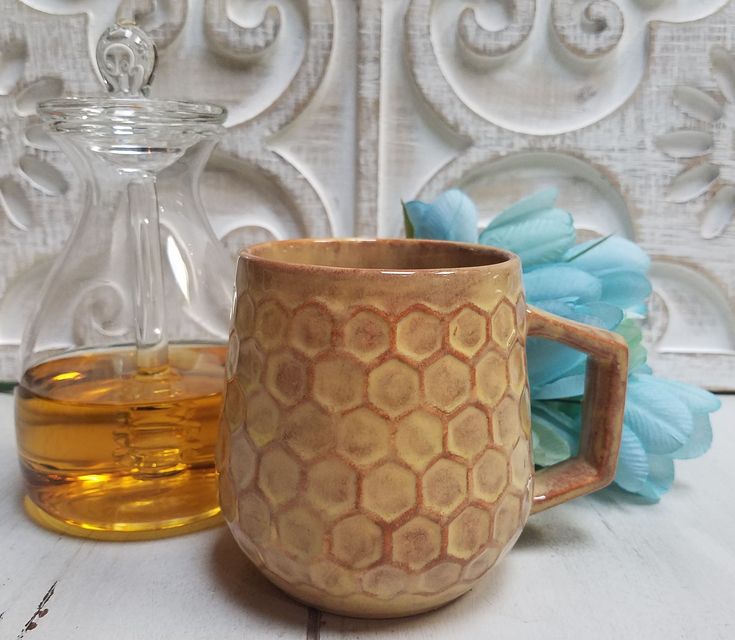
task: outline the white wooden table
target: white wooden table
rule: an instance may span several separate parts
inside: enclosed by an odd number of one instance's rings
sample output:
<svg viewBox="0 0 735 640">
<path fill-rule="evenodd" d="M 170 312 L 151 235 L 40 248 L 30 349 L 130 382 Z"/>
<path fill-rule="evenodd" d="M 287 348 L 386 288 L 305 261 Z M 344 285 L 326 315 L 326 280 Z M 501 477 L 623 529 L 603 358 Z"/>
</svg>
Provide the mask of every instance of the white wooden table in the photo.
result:
<svg viewBox="0 0 735 640">
<path fill-rule="evenodd" d="M 735 638 L 735 507 L 732 495 L 735 483 L 735 396 L 723 397 L 723 409 L 714 417 L 715 441 L 712 451 L 699 460 L 678 463 L 676 487 L 656 506 L 641 506 L 618 492 L 607 491 L 534 516 L 511 554 L 467 595 L 437 612 L 409 619 L 388 621 L 364 621 L 323 614 L 296 604 L 261 577 L 240 552 L 225 527 L 176 538 L 149 542 L 107 543 L 74 539 L 50 533 L 32 524 L 22 512 L 20 475 L 16 464 L 11 395 L 0 396 L 0 639 L 44 640 L 235 639 L 282 638 L 393 638 L 421 640 L 455 638 L 568 640 L 573 639 L 710 640 Z"/>
</svg>

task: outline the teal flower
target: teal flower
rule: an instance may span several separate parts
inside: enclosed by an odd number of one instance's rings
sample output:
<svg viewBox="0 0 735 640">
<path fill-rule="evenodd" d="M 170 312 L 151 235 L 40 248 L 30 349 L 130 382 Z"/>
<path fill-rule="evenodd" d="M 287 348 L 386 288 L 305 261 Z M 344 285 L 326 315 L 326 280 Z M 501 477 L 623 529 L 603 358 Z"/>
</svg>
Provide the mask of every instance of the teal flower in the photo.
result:
<svg viewBox="0 0 735 640">
<path fill-rule="evenodd" d="M 671 487 L 674 479 L 674 460 L 700 456 L 708 450 L 713 436 L 708 415 L 719 408 L 719 400 L 708 392 L 684 384 L 655 377 L 648 366 L 637 319 L 645 317 L 651 287 L 646 275 L 651 260 L 640 247 L 622 238 L 608 237 L 577 244 L 572 215 L 556 207 L 557 189 L 549 189 L 527 197 L 502 212 L 478 235 L 476 206 L 465 194 L 455 189 L 445 193 L 430 205 L 415 200 L 404 205 L 408 236 L 476 242 L 508 249 L 522 257 L 524 283 L 528 302 L 557 315 L 620 333 L 628 341 L 630 366 L 622 443 L 615 483 L 623 489 L 655 502 Z M 545 467 L 574 455 L 578 446 L 586 356 L 570 348 L 538 338 L 529 338 L 527 346 L 535 463 Z"/>
<path fill-rule="evenodd" d="M 575 233 L 572 216 L 567 212 L 553 206 L 559 193 L 557 189 L 552 188 L 534 194 L 516 203 L 498 215 L 479 235 L 479 243 L 505 248 L 519 255 L 525 268 L 538 264 L 553 262 L 561 259 L 565 252 L 573 246 L 575 241 Z"/>
<path fill-rule="evenodd" d="M 453 189 L 444 193 L 431 204 L 426 204 L 419 201 L 412 201 L 404 206 L 404 213 L 408 223 L 412 228 L 411 236 L 426 239 L 440 239 L 464 242 L 477 242 L 477 212 L 474 204 L 461 190 Z"/>
</svg>

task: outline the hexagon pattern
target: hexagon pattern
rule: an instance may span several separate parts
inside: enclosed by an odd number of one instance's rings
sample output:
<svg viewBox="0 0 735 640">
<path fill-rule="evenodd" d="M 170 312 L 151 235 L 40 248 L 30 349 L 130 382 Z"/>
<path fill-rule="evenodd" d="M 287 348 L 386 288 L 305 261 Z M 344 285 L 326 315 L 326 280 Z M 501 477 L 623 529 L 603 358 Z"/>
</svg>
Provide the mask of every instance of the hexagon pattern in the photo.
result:
<svg viewBox="0 0 735 640">
<path fill-rule="evenodd" d="M 223 437 L 218 450 L 222 509 L 242 549 L 270 579 L 299 598 L 326 601 L 333 610 L 389 612 L 403 602 L 414 609 L 435 607 L 469 589 L 515 540 L 529 512 L 532 499 L 532 463 L 530 455 L 530 418 L 525 359 L 525 304 L 518 290 L 499 300 L 488 297 L 490 309 L 466 303 L 443 311 L 416 304 L 393 316 L 375 304 L 337 309 L 320 300 L 262 297 L 254 287 L 238 299 L 228 361 L 228 378 L 223 417 Z"/>
<path fill-rule="evenodd" d="M 331 458 L 320 461 L 308 469 L 307 496 L 312 504 L 319 510 L 331 517 L 337 516 L 351 511 L 355 506 L 357 486 L 357 476 L 351 467 L 338 458 Z"/>
<path fill-rule="evenodd" d="M 441 348 L 443 339 L 442 323 L 440 318 L 427 309 L 412 311 L 399 320 L 396 330 L 396 338 L 398 350 L 412 359 L 418 361 L 426 359 L 436 352 Z"/>
<path fill-rule="evenodd" d="M 422 516 L 418 516 L 400 527 L 394 532 L 392 541 L 393 559 L 398 563 L 406 564 L 412 570 L 420 569 L 438 557 L 441 550 L 441 528 L 437 523 Z"/>
<path fill-rule="evenodd" d="M 468 406 L 448 422 L 448 440 L 447 444 L 449 451 L 470 460 L 486 449 L 489 437 L 488 419 L 487 414 L 476 406 Z"/>
<path fill-rule="evenodd" d="M 398 422 L 395 437 L 395 446 L 398 457 L 408 464 L 416 471 L 423 471 L 430 462 L 443 452 L 443 434 L 444 428 L 442 422 L 438 417 L 423 410 L 419 410 L 410 414 Z"/>
<path fill-rule="evenodd" d="M 449 342 L 453 348 L 468 357 L 472 357 L 486 343 L 487 320 L 480 310 L 474 309 L 469 307 L 465 307 L 451 320 L 449 328 Z"/>
<path fill-rule="evenodd" d="M 372 404 L 393 418 L 412 410 L 418 405 L 420 400 L 418 371 L 402 360 L 392 359 L 381 364 L 369 373 L 367 384 L 368 398 Z"/>
<path fill-rule="evenodd" d="M 337 412 L 360 406 L 363 395 L 363 372 L 361 364 L 344 354 L 335 354 L 315 364 L 313 391 L 314 396 L 326 410 Z"/>
<path fill-rule="evenodd" d="M 415 483 L 415 477 L 411 471 L 391 461 L 367 473 L 363 478 L 361 507 L 372 512 L 385 521 L 392 522 L 400 516 L 416 506 L 417 493 Z"/>
<path fill-rule="evenodd" d="M 369 309 L 359 311 L 347 321 L 344 327 L 344 345 L 346 349 L 359 358 L 365 361 L 371 361 L 389 349 L 391 340 L 391 330 L 388 322 L 374 311 Z"/>
<path fill-rule="evenodd" d="M 444 355 L 428 367 L 425 372 L 425 396 L 429 403 L 446 413 L 450 413 L 469 399 L 471 388 L 471 371 L 469 365 L 450 355 Z"/>
<path fill-rule="evenodd" d="M 290 328 L 289 339 L 292 346 L 307 355 L 312 356 L 329 348 L 332 339 L 333 321 L 327 309 L 318 305 L 310 304 L 301 308 L 294 314 Z"/>
<path fill-rule="evenodd" d="M 389 422 L 368 408 L 359 408 L 343 416 L 339 423 L 337 439 L 337 451 L 351 462 L 361 466 L 369 466 L 388 455 L 390 448 L 390 426 Z"/>
</svg>

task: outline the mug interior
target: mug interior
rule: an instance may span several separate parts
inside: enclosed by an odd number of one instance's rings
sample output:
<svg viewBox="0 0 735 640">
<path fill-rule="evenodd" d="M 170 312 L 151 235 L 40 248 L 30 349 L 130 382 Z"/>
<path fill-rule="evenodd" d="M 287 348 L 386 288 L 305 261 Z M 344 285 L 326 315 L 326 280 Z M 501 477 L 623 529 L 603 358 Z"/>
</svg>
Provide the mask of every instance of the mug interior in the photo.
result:
<svg viewBox="0 0 735 640">
<path fill-rule="evenodd" d="M 514 254 L 496 248 L 479 245 L 442 241 L 411 239 L 297 239 L 271 242 L 255 245 L 244 251 L 243 256 L 284 263 L 328 268 L 411 271 L 469 268 L 502 264 L 512 259 Z"/>
</svg>

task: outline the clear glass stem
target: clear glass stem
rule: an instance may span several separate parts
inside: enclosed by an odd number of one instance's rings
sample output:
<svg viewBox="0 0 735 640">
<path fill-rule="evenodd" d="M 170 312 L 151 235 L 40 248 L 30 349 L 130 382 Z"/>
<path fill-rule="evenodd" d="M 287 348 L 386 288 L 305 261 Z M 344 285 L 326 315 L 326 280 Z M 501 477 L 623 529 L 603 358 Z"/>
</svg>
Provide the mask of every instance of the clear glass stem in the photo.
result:
<svg viewBox="0 0 735 640">
<path fill-rule="evenodd" d="M 137 351 L 136 355 L 138 372 L 144 374 L 152 374 L 165 370 L 168 365 L 168 344 L 165 328 L 165 315 L 161 249 L 160 245 L 158 203 L 154 176 L 146 175 L 139 179 L 131 181 L 128 186 L 129 215 L 136 258 L 136 271 L 134 299 Z"/>
</svg>

